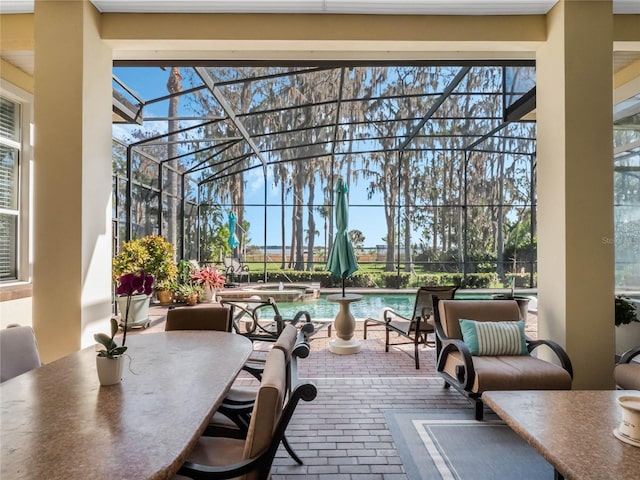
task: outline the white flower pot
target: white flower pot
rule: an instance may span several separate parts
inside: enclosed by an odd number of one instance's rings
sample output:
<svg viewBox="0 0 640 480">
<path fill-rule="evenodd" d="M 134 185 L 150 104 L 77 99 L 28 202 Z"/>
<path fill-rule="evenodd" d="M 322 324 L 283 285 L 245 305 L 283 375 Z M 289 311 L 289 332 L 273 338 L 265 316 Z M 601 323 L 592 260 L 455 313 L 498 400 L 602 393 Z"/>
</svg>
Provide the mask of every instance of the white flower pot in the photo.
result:
<svg viewBox="0 0 640 480">
<path fill-rule="evenodd" d="M 202 301 L 204 303 L 211 303 L 215 301 L 216 297 L 216 289 L 209 285 L 204 284 L 203 287 L 204 291 L 204 295 Z"/>
<path fill-rule="evenodd" d="M 127 323 L 128 327 L 140 326 L 149 323 L 149 307 L 151 296 L 143 295 L 135 295 L 131 297 L 131 301 Z M 124 328 L 125 317 L 127 309 L 127 296 L 117 296 L 116 300 L 121 318 L 121 324 Z"/>
<path fill-rule="evenodd" d="M 121 356 L 114 358 L 96 356 L 96 365 L 99 381 L 102 386 L 107 386 L 116 384 L 120 382 L 122 377 L 123 361 L 123 357 Z"/>
</svg>

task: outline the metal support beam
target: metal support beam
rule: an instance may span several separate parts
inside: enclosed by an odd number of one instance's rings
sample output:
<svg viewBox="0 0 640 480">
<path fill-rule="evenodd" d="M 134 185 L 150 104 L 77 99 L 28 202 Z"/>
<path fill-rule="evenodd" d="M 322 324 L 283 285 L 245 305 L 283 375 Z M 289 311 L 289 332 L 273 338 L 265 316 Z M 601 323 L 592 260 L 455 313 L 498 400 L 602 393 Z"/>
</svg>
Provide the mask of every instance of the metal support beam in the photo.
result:
<svg viewBox="0 0 640 480">
<path fill-rule="evenodd" d="M 471 69 L 468 65 L 467 67 L 462 67 L 451 82 L 445 89 L 440 96 L 426 113 L 418 124 L 414 128 L 400 146 L 399 151 L 403 151 L 409 143 L 410 143 L 423 127 L 426 123 L 440 107 Z"/>
<path fill-rule="evenodd" d="M 251 149 L 260 160 L 264 167 L 268 164 L 262 153 L 259 149 L 242 123 L 237 117 L 236 113 L 226 99 L 218 87 L 205 68 L 201 67 L 195 67 L 196 72 L 207 86 L 234 125 L 248 144 Z"/>
</svg>

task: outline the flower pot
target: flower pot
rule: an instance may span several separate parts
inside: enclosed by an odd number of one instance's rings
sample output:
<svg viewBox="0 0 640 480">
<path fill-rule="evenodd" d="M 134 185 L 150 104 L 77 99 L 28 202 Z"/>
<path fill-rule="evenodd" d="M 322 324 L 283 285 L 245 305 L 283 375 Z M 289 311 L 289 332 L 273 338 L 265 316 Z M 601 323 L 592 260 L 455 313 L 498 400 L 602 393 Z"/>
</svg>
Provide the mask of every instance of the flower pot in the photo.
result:
<svg viewBox="0 0 640 480">
<path fill-rule="evenodd" d="M 190 295 L 185 298 L 185 303 L 188 305 L 193 306 L 197 304 L 198 300 L 198 295 L 196 294 L 192 294 L 194 295 Z"/>
<path fill-rule="evenodd" d="M 169 290 L 163 289 L 159 289 L 155 291 L 160 305 L 165 306 L 172 304 L 173 298 L 173 292 Z"/>
<path fill-rule="evenodd" d="M 151 296 L 143 295 L 132 295 L 127 322 L 127 326 L 130 327 L 142 326 L 149 323 L 149 307 Z M 127 296 L 117 296 L 116 300 L 121 318 L 120 324 L 124 329 L 125 317 L 127 310 Z"/>
<path fill-rule="evenodd" d="M 203 287 L 204 291 L 204 295 L 202 296 L 201 301 L 203 303 L 211 303 L 215 301 L 216 291 L 216 289 L 209 285 L 204 284 Z"/>
<path fill-rule="evenodd" d="M 527 321 L 528 315 L 528 305 L 530 300 L 528 297 L 518 296 L 512 296 L 504 294 L 493 294 L 491 299 L 498 300 L 515 300 L 518 305 L 520 312 L 520 320 Z"/>
<path fill-rule="evenodd" d="M 105 386 L 113 385 L 119 383 L 122 377 L 123 361 L 123 357 L 121 356 L 113 358 L 98 356 L 96 356 L 96 366 L 100 385 Z"/>
</svg>

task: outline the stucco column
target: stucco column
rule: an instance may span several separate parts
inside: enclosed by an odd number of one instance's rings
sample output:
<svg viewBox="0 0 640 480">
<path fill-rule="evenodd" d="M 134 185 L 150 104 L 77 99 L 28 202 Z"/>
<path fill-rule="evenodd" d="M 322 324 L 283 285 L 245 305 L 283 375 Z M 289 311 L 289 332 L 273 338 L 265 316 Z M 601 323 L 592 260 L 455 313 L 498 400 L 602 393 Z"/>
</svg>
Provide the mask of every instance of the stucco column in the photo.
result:
<svg viewBox="0 0 640 480">
<path fill-rule="evenodd" d="M 612 158 L 612 71 L 613 25 L 612 4 L 611 0 L 597 1 L 560 0 L 547 17 L 548 39 L 537 53 L 538 187 L 538 253 L 539 337 L 554 339 L 566 348 L 574 366 L 574 389 L 604 389 L 613 387 L 614 333 L 613 163 Z"/>
<path fill-rule="evenodd" d="M 34 109 L 35 125 L 34 152 L 34 240 L 33 321 L 43 361 L 47 362 L 92 343 L 93 332 L 106 329 L 110 314 L 111 198 L 111 51 L 100 39 L 100 15 L 88 0 L 74 1 L 35 0 L 35 53 Z"/>
</svg>

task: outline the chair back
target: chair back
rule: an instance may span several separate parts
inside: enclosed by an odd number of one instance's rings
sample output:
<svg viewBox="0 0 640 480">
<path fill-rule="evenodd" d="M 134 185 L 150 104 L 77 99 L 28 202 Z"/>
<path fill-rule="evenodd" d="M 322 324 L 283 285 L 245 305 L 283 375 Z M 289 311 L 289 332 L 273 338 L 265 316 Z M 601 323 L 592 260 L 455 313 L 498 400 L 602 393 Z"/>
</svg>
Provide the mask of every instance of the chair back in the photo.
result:
<svg viewBox="0 0 640 480">
<path fill-rule="evenodd" d="M 180 307 L 173 308 L 168 310 L 165 326 L 165 331 L 180 330 L 212 330 L 230 332 L 232 323 L 231 318 L 231 312 L 229 308 L 210 305 L 204 305 L 200 306 Z"/>
<path fill-rule="evenodd" d="M 42 366 L 39 354 L 37 343 L 33 329 L 29 326 L 12 326 L 7 328 L 0 330 L 0 383 L 33 369 Z"/>
<path fill-rule="evenodd" d="M 298 333 L 297 328 L 290 324 L 287 324 L 284 329 L 277 339 L 272 348 L 277 348 L 283 351 L 285 355 L 286 362 L 289 362 L 290 360 L 298 338 Z"/>
<path fill-rule="evenodd" d="M 480 321 L 518 321 L 520 318 L 520 311 L 516 300 L 440 300 L 438 304 L 439 321 L 446 336 L 451 339 L 462 339 L 462 335 L 459 323 L 460 319 Z"/>
<path fill-rule="evenodd" d="M 413 315 L 412 319 L 415 319 L 420 316 L 423 320 L 430 316 L 433 316 L 434 306 L 434 299 L 453 299 L 458 288 L 457 286 L 435 286 L 433 287 L 420 287 L 417 292 L 414 307 Z"/>
<path fill-rule="evenodd" d="M 282 414 L 286 388 L 286 363 L 284 351 L 273 347 L 268 353 L 261 382 L 253 409 L 244 448 L 244 458 L 248 459 L 256 457 L 270 448 L 274 447 L 273 442 L 277 440 L 278 445 L 280 440 L 273 437 Z M 245 475 L 244 480 L 256 480 L 263 478 L 259 470 L 255 470 Z M 275 445 L 274 453 L 278 446 Z"/>
</svg>

